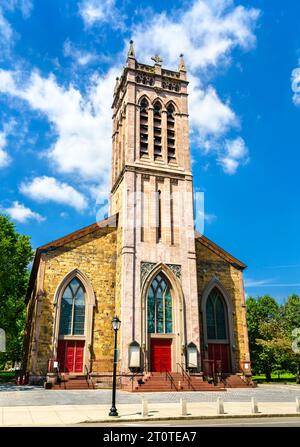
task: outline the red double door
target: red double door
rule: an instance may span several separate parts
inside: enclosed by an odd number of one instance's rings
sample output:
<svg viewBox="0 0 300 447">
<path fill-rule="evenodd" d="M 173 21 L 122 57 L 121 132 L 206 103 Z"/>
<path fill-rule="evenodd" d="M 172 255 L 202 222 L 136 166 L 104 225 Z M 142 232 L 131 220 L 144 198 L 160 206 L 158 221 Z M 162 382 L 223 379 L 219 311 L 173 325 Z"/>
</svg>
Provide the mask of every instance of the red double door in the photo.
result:
<svg viewBox="0 0 300 447">
<path fill-rule="evenodd" d="M 59 340 L 58 344 L 57 359 L 59 363 L 59 368 L 60 372 L 77 373 L 83 373 L 84 349 L 85 342 L 83 341 Z"/>
<path fill-rule="evenodd" d="M 222 372 L 230 372 L 231 368 L 230 367 L 229 346 L 228 344 L 209 343 L 208 346 L 208 359 L 212 361 L 214 361 L 214 370 L 217 372 L 220 367 L 221 371 Z"/>
<path fill-rule="evenodd" d="M 172 339 L 157 339 L 153 338 L 155 339 L 151 339 L 151 354 L 150 359 L 151 367 L 151 371 L 156 372 L 171 371 L 171 347 Z"/>
</svg>

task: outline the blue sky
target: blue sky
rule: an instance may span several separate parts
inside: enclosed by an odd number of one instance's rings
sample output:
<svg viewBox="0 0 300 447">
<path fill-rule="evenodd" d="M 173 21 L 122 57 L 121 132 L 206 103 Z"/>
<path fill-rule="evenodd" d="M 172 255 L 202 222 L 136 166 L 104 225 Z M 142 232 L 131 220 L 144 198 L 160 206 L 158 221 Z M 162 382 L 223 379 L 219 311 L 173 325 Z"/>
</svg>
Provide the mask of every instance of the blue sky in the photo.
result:
<svg viewBox="0 0 300 447">
<path fill-rule="evenodd" d="M 184 53 L 190 84 L 191 148 L 195 189 L 205 192 L 205 235 L 249 265 L 245 274 L 246 292 L 254 296 L 268 293 L 281 301 L 291 293 L 300 293 L 299 220 L 300 216 L 299 195 L 300 51 L 300 3 L 292 0 L 287 5 L 280 1 L 211 0 L 150 2 L 106 0 L 0 0 L 0 210 L 12 216 L 20 232 L 31 235 L 34 248 L 95 221 L 98 204 L 104 203 L 109 183 L 110 165 L 111 101 L 115 78 L 120 72 L 125 60 L 128 41 L 133 37 L 138 61 L 150 63 L 150 56 L 159 52 L 166 68 L 176 68 L 179 54 Z"/>
</svg>

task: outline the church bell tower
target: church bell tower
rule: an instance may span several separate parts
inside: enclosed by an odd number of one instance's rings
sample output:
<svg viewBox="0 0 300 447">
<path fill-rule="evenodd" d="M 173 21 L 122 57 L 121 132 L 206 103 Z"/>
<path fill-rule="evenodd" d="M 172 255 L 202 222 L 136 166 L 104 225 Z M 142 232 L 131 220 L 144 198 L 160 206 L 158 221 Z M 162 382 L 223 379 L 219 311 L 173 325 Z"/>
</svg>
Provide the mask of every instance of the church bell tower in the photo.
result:
<svg viewBox="0 0 300 447">
<path fill-rule="evenodd" d="M 178 71 L 164 70 L 160 56 L 154 56 L 152 65 L 141 64 L 136 60 L 133 44 L 131 40 L 126 65 L 120 78 L 116 80 L 113 103 L 112 170 L 110 213 L 119 215 L 116 299 L 116 311 L 121 320 L 120 341 L 120 370 L 125 373 L 131 365 L 129 351 L 132 344 L 139 347 L 141 369 L 154 372 L 160 366 L 175 371 L 177 362 L 185 366 L 187 346 L 191 343 L 196 346 L 198 354 L 194 367 L 200 369 L 200 338 L 193 205 L 193 186 L 190 162 L 187 78 L 183 55 L 180 56 Z"/>
</svg>

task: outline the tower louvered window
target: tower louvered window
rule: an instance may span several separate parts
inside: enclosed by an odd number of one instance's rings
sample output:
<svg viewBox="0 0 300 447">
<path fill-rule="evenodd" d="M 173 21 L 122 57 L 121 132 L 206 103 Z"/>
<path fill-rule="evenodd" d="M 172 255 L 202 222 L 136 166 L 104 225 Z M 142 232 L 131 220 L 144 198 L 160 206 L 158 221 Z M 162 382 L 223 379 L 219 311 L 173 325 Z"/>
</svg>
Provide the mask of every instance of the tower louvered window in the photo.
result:
<svg viewBox="0 0 300 447">
<path fill-rule="evenodd" d="M 162 142 L 161 121 L 161 104 L 157 101 L 154 105 L 154 158 L 159 159 L 161 158 L 162 154 Z"/>
<path fill-rule="evenodd" d="M 140 156 L 147 155 L 148 155 L 148 102 L 145 98 L 141 101 L 140 108 Z"/>
<path fill-rule="evenodd" d="M 176 159 L 175 152 L 175 112 L 174 105 L 170 104 L 167 109 L 167 137 L 168 157 L 168 162 L 173 161 Z"/>
</svg>

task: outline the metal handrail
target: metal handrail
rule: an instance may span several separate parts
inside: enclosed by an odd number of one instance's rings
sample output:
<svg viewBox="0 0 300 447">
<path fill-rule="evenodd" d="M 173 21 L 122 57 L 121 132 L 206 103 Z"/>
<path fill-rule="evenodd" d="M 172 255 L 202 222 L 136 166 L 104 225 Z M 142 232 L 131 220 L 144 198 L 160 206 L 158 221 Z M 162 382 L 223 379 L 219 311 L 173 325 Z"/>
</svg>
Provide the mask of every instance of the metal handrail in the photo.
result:
<svg viewBox="0 0 300 447">
<path fill-rule="evenodd" d="M 171 389 L 173 385 L 175 389 L 177 392 L 178 390 L 175 384 L 174 380 L 172 376 L 167 369 L 165 369 L 166 375 L 166 380 L 170 380 L 171 384 Z"/>
<path fill-rule="evenodd" d="M 180 366 L 182 372 L 183 380 L 187 380 L 189 388 L 192 388 L 195 392 L 195 389 L 192 383 L 191 378 L 189 375 L 184 369 L 182 365 L 183 364 L 177 363 L 175 364 L 178 366 Z"/>
<path fill-rule="evenodd" d="M 134 372 L 129 375 L 131 383 L 131 387 L 133 391 L 134 381 L 137 376 L 142 376 L 142 373 L 140 372 L 136 372 L 134 373 Z M 128 374 L 123 375 L 126 376 L 128 376 Z"/>
</svg>

